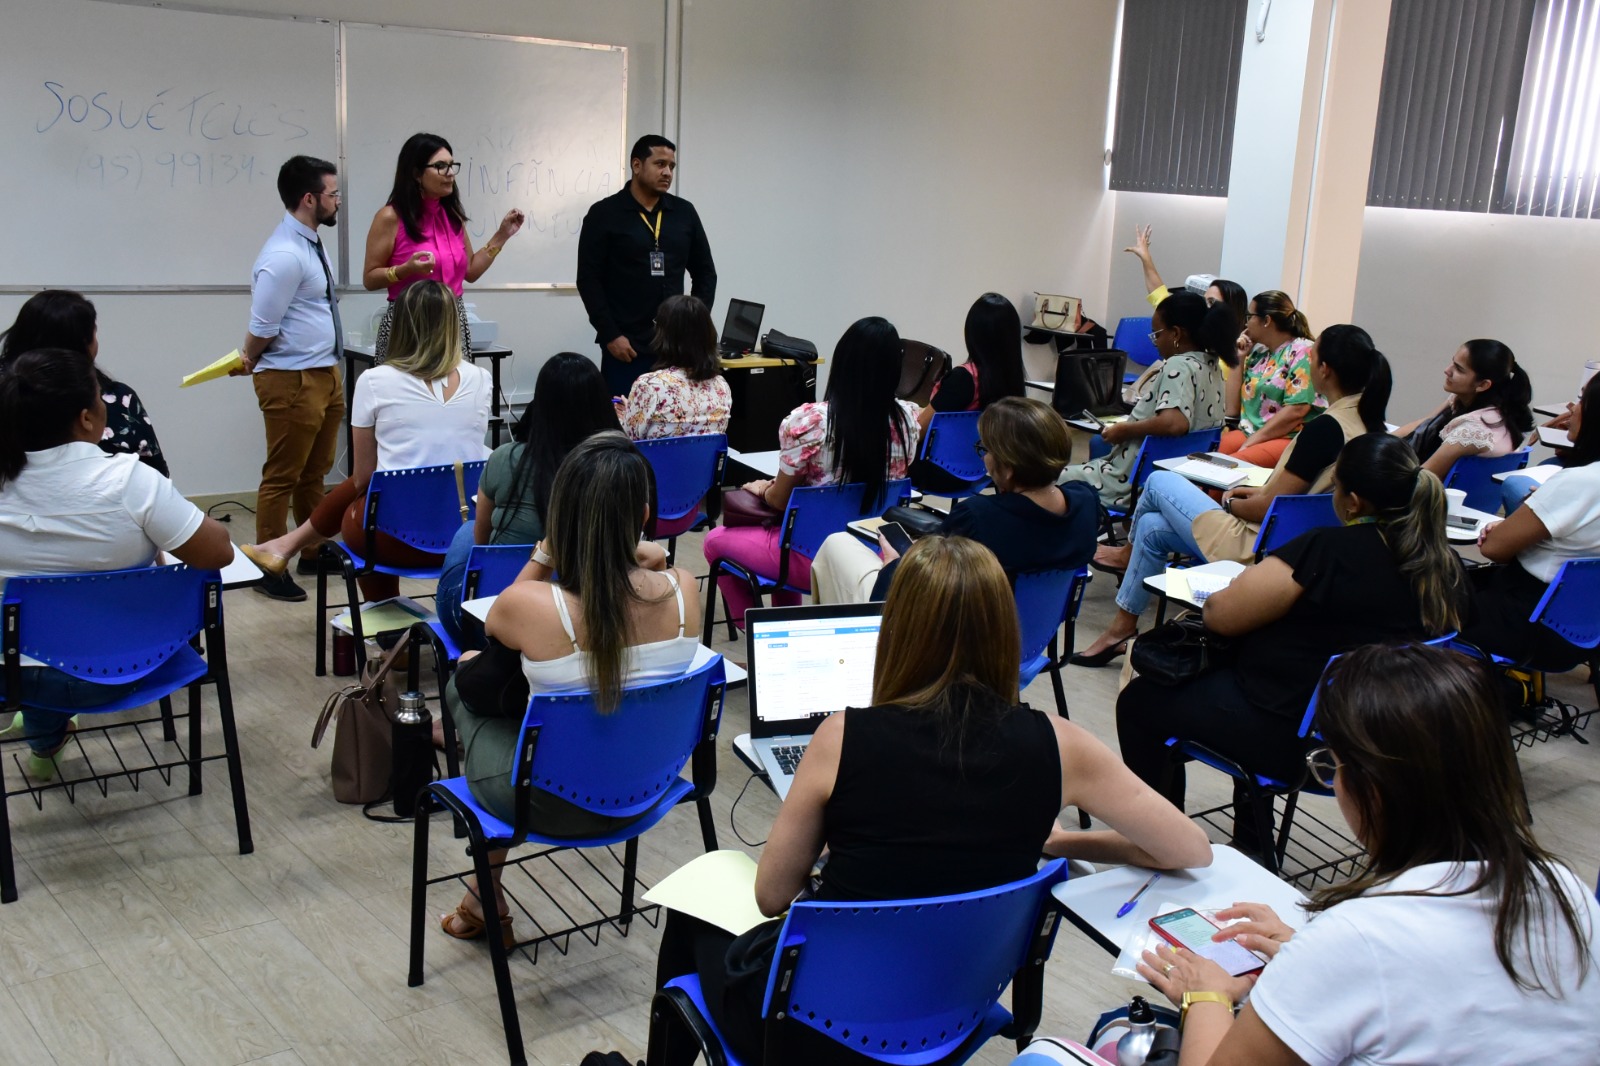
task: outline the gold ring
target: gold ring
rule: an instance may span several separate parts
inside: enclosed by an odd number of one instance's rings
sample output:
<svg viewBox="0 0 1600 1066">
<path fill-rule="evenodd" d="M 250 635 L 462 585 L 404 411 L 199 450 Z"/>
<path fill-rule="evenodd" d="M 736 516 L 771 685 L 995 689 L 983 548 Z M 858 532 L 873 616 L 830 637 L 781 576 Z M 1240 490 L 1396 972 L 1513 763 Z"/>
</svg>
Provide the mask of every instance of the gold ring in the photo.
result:
<svg viewBox="0 0 1600 1066">
<path fill-rule="evenodd" d="M 1164 968 L 1163 973 L 1168 975 L 1175 968 L 1175 964 L 1168 963 Z"/>
</svg>

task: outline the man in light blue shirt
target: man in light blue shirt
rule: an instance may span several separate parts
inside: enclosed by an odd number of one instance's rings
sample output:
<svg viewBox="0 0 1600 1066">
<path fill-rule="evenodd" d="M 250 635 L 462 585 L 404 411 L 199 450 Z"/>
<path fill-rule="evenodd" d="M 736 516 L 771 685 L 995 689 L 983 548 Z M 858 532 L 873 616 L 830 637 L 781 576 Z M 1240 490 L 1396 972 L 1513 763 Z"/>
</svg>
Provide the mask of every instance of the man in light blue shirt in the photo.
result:
<svg viewBox="0 0 1600 1066">
<path fill-rule="evenodd" d="M 342 338 L 331 264 L 319 236 L 319 227 L 336 225 L 340 196 L 337 170 L 331 162 L 298 155 L 282 164 L 276 184 L 287 213 L 261 249 L 253 268 L 250 325 L 241 351 L 243 367 L 232 373 L 251 375 L 265 427 L 267 453 L 257 499 L 256 544 L 285 535 L 291 504 L 297 523 L 306 523 L 324 495 L 324 479 L 332 466 L 345 407 L 339 368 Z M 257 590 L 275 599 L 302 601 L 307 595 L 287 573 L 268 577 Z M 300 573 L 315 572 L 316 558 L 301 556 Z"/>
</svg>

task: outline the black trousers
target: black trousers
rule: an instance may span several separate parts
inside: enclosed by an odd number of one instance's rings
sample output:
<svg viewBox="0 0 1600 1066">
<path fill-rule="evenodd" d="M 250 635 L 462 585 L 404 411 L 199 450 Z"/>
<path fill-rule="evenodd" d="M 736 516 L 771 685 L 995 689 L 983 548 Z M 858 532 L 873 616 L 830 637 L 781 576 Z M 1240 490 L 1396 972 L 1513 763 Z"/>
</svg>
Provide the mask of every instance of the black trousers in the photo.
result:
<svg viewBox="0 0 1600 1066">
<path fill-rule="evenodd" d="M 1259 710 L 1248 700 L 1233 669 L 1210 673 L 1183 687 L 1167 687 L 1136 677 L 1119 696 L 1117 704 L 1118 739 L 1123 760 L 1134 773 L 1181 810 L 1186 792 L 1185 764 L 1165 744 L 1171 736 L 1197 742 L 1259 774 L 1294 781 L 1304 773 L 1304 753 L 1313 745 L 1297 736 L 1299 720 Z M 1247 793 L 1237 782 L 1234 790 L 1237 841 L 1249 850 L 1260 851 L 1268 842 L 1256 839 L 1254 818 L 1239 808 Z"/>
<path fill-rule="evenodd" d="M 1469 618 L 1461 631 L 1461 638 L 1485 650 L 1553 673 L 1569 670 L 1588 659 L 1591 653 L 1572 644 L 1544 625 L 1534 624 L 1528 620 L 1549 586 L 1514 561 L 1503 566 L 1481 567 L 1467 571 L 1471 598 Z"/>
</svg>

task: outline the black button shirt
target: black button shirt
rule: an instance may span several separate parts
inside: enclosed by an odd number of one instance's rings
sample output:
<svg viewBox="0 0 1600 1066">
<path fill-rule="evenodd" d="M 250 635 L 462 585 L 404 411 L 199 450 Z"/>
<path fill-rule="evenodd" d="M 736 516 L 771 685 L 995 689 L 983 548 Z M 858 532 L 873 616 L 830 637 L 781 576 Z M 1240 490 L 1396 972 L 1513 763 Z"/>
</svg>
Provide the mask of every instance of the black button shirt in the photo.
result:
<svg viewBox="0 0 1600 1066">
<path fill-rule="evenodd" d="M 665 257 L 665 276 L 652 276 L 649 259 L 657 244 L 653 235 L 656 213 L 646 212 L 633 195 L 630 181 L 617 193 L 593 204 L 585 216 L 579 240 L 577 286 L 598 341 L 602 346 L 619 336 L 627 336 L 637 350 L 647 346 L 653 330 L 654 316 L 663 299 L 685 292 L 685 270 L 693 277 L 692 293 L 710 308 L 715 296 L 716 272 L 709 244 L 695 208 L 687 201 L 671 194 L 662 194 L 656 210 L 661 213 L 660 247 Z M 641 214 L 650 217 L 648 226 Z"/>
</svg>

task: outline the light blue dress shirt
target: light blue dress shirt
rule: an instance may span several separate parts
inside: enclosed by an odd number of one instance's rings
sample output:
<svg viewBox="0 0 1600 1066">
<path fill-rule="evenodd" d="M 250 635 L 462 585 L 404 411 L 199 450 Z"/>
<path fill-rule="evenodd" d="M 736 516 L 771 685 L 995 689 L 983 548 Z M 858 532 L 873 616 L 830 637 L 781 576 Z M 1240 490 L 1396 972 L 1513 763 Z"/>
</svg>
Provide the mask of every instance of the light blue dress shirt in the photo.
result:
<svg viewBox="0 0 1600 1066">
<path fill-rule="evenodd" d="M 273 339 L 254 369 L 300 370 L 330 366 L 337 362 L 336 311 L 329 303 L 331 269 L 326 274 L 316 232 L 287 213 L 264 245 L 253 267 L 250 333 L 258 337 Z"/>
</svg>

